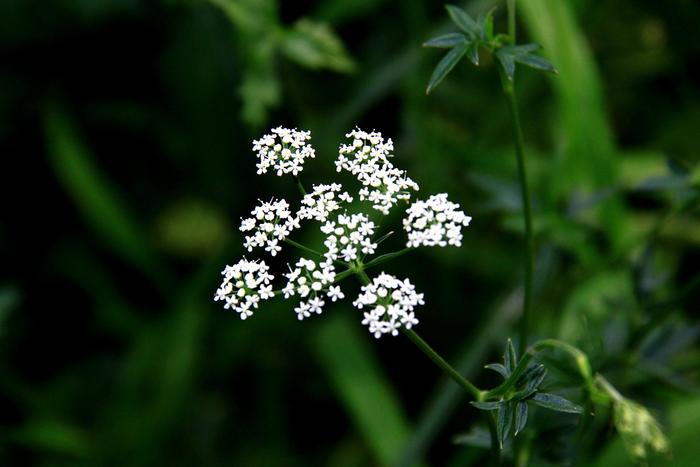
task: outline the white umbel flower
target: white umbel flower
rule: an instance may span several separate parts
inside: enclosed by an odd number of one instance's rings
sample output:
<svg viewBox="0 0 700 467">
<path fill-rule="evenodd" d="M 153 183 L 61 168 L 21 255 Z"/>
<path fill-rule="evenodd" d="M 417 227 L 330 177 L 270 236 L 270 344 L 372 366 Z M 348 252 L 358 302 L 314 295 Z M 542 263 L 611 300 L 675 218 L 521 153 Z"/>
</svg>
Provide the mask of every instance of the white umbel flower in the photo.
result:
<svg viewBox="0 0 700 467">
<path fill-rule="evenodd" d="M 221 272 L 224 278 L 214 297 L 214 301 L 224 301 L 224 308 L 233 309 L 239 313 L 241 319 L 245 319 L 253 315 L 253 309 L 257 309 L 260 301 L 268 299 L 274 296 L 270 282 L 273 280 L 274 276 L 268 273 L 269 268 L 264 261 L 250 261 L 244 258 L 232 266 L 228 266 Z"/>
<path fill-rule="evenodd" d="M 463 238 L 462 228 L 469 225 L 471 218 L 461 211 L 459 204 L 448 201 L 446 193 L 433 195 L 426 201 L 416 201 L 406 210 L 406 216 L 403 220 L 404 229 L 408 235 L 407 247 L 432 246 L 438 246 L 442 247 L 447 245 L 460 246 Z"/>
<path fill-rule="evenodd" d="M 343 203 L 348 203 L 352 202 L 352 197 L 346 192 L 342 190 L 342 186 L 336 182 L 332 184 L 324 184 L 314 185 L 312 191 L 304 196 L 301 202 L 302 205 L 297 214 L 298 219 L 312 219 L 323 222 L 327 220 L 330 214 L 340 209 Z"/>
<path fill-rule="evenodd" d="M 362 256 L 372 254 L 376 251 L 377 244 L 371 240 L 375 230 L 375 224 L 365 214 L 354 214 L 350 215 L 342 214 L 334 221 L 328 221 L 322 225 L 321 230 L 327 237 L 324 243 L 327 249 L 324 255 L 327 261 L 331 262 L 341 259 L 346 262 L 351 262 L 360 259 Z"/>
<path fill-rule="evenodd" d="M 352 304 L 359 309 L 367 308 L 362 324 L 368 326 L 369 331 L 378 339 L 385 334 L 397 335 L 401 327 L 409 329 L 418 323 L 414 310 L 418 305 L 424 305 L 423 294 L 416 293 L 415 288 L 408 279 L 400 280 L 394 276 L 382 272 L 379 276 L 375 277 L 372 282 L 362 287 L 360 295 Z"/>
<path fill-rule="evenodd" d="M 298 175 L 303 169 L 303 165 L 306 159 L 315 157 L 315 150 L 307 142 L 310 138 L 310 132 L 284 128 L 280 126 L 271 130 L 271 133 L 263 136 L 259 139 L 253 141 L 253 149 L 256 153 L 259 160 L 257 164 L 258 174 L 262 174 L 272 169 L 280 176 L 286 174 Z"/>
<path fill-rule="evenodd" d="M 241 220 L 241 224 L 239 228 L 241 232 L 253 232 L 245 237 L 244 245 L 250 253 L 254 248 L 262 247 L 274 257 L 281 249 L 279 242 L 283 241 L 290 233 L 294 229 L 299 227 L 299 221 L 292 215 L 287 201 L 283 199 L 277 200 L 273 199 L 268 202 L 260 201 L 260 204 L 251 213 L 252 217 Z"/>
<path fill-rule="evenodd" d="M 360 200 L 369 200 L 372 204 L 373 208 L 387 215 L 392 206 L 400 200 L 409 201 L 411 194 L 411 190 L 415 191 L 419 189 L 418 185 L 406 175 L 406 172 L 393 166 L 389 159 L 393 156 L 393 143 L 391 139 L 385 140 L 379 132 L 368 133 L 357 128 L 346 135 L 352 141 L 348 144 L 342 144 L 339 149 L 339 156 L 335 163 L 338 172 L 345 170 L 353 174 L 363 186 L 359 193 Z"/>
<path fill-rule="evenodd" d="M 322 299 L 322 295 L 326 292 L 328 297 L 334 302 L 344 296 L 338 287 L 330 285 L 335 281 L 336 274 L 332 262 L 328 261 L 318 263 L 309 259 L 301 258 L 286 276 L 288 280 L 287 284 L 282 290 L 285 298 L 297 295 L 303 299 L 295 309 L 299 321 L 309 317 L 312 313 L 321 314 L 325 303 Z"/>
</svg>

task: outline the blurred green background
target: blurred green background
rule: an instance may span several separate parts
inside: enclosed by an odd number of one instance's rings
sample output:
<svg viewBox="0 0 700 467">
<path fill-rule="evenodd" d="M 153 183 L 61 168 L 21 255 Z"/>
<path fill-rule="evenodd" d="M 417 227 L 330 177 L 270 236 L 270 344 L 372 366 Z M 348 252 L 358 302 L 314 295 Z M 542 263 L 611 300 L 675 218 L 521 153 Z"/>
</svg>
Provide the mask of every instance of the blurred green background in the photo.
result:
<svg viewBox="0 0 700 467">
<path fill-rule="evenodd" d="M 293 181 L 255 174 L 251 140 L 279 124 L 311 130 L 318 155 L 303 171 L 305 184 L 333 181 L 336 147 L 350 128 L 377 129 L 395 140 L 398 165 L 409 170 L 424 195 L 445 191 L 475 218 L 460 249 L 421 250 L 386 266 L 387 271 L 408 276 L 426 296 L 418 332 L 465 373 L 484 386 L 498 383 L 481 365 L 496 360 L 519 312 L 522 277 L 522 221 L 508 116 L 493 63 L 487 58 L 478 70 L 462 63 L 429 98 L 423 90 L 440 53 L 420 48 L 423 40 L 451 29 L 441 2 L 362 0 L 289 1 L 247 0 L 0 0 L 0 152 L 3 157 L 0 253 L 0 466 L 85 466 L 454 466 L 485 465 L 488 451 L 452 443 L 454 435 L 468 431 L 481 419 L 463 396 L 406 338 L 373 340 L 349 304 L 329 306 L 322 317 L 298 323 L 289 303 L 274 299 L 245 323 L 212 301 L 222 267 L 244 254 L 237 225 L 259 198 L 296 197 Z M 550 78 L 522 68 L 517 75 L 534 199 L 537 252 L 536 337 L 560 337 L 587 350 L 596 368 L 628 396 L 648 405 L 664 425 L 673 443 L 674 457 L 654 460 L 658 465 L 696 465 L 700 415 L 698 338 L 700 235 L 698 206 L 700 114 L 700 41 L 696 41 L 700 4 L 693 0 L 518 0 L 520 36 L 538 42 L 561 73 Z M 524 442 L 537 444 L 531 465 L 630 465 L 606 410 L 600 410 L 582 427 L 575 417 L 539 413 Z M 555 354 L 546 384 L 553 389 L 581 384 Z M 474 0 L 464 6 L 475 15 L 498 3 Z M 503 6 L 497 10 L 497 27 L 504 25 Z M 276 266 L 296 258 L 282 255 Z"/>
</svg>

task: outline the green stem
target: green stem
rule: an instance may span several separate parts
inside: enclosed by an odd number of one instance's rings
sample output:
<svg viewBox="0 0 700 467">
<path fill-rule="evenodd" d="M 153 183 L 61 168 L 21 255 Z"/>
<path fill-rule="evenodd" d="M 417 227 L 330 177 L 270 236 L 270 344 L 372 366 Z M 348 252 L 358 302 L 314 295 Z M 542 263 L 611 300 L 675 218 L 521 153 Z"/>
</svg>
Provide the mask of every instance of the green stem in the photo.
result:
<svg viewBox="0 0 700 467">
<path fill-rule="evenodd" d="M 402 255 L 414 249 L 412 248 L 404 248 L 404 249 L 378 256 L 364 265 L 362 269 L 368 269 L 379 265 Z"/>
<path fill-rule="evenodd" d="M 523 353 L 527 347 L 528 343 L 531 314 L 534 265 L 534 241 L 532 225 L 532 211 L 528 185 L 523 137 L 513 81 L 508 78 L 503 70 L 499 68 L 503 90 L 507 100 L 510 113 L 520 182 L 523 207 L 525 232 L 525 277 L 523 303 L 523 311 L 520 323 L 520 330 L 519 344 L 520 352 Z"/>
<path fill-rule="evenodd" d="M 412 329 L 402 328 L 403 333 L 426 355 L 446 373 L 458 384 L 468 392 L 473 395 L 477 401 L 482 401 L 485 392 L 480 390 L 458 372 Z M 366 285 L 371 282 L 365 271 L 362 264 L 354 271 L 362 283 Z"/>
<path fill-rule="evenodd" d="M 321 257 L 324 255 L 323 254 L 306 246 L 288 238 L 285 238 L 283 241 L 288 244 L 293 246 L 301 250 L 308 252 L 317 256 Z"/>
<path fill-rule="evenodd" d="M 306 195 L 307 193 L 299 177 L 295 175 L 293 177 L 297 184 L 298 188 L 300 191 L 302 195 Z"/>
<path fill-rule="evenodd" d="M 403 333 L 427 356 L 446 373 L 458 384 L 473 396 L 477 401 L 481 401 L 484 395 L 484 392 L 480 390 L 458 372 L 448 363 L 426 342 L 412 329 L 402 328 Z"/>
<path fill-rule="evenodd" d="M 507 5 L 508 27 L 508 33 L 514 45 L 516 42 L 516 9 L 515 0 L 507 0 Z"/>
</svg>

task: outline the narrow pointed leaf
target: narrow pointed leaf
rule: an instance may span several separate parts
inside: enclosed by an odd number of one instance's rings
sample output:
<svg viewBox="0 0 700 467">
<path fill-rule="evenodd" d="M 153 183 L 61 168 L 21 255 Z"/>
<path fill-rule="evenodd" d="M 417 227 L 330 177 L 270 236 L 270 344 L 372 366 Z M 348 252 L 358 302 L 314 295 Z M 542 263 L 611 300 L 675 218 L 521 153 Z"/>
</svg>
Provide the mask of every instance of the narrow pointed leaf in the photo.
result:
<svg viewBox="0 0 700 467">
<path fill-rule="evenodd" d="M 541 49 L 541 45 L 534 43 L 527 43 L 529 44 L 513 45 L 508 45 L 500 48 L 498 51 L 504 54 L 513 56 L 520 55 L 525 55 L 538 50 Z"/>
<path fill-rule="evenodd" d="M 466 33 L 475 38 L 479 36 L 477 23 L 474 20 L 468 13 L 458 6 L 448 4 L 446 7 L 449 15 L 455 24 Z"/>
<path fill-rule="evenodd" d="M 493 7 L 492 9 L 488 11 L 485 15 L 480 15 L 477 20 L 477 27 L 481 34 L 481 38 L 487 41 L 493 39 L 493 15 L 497 7 Z"/>
<path fill-rule="evenodd" d="M 454 67 L 464 55 L 466 51 L 466 46 L 462 45 L 459 45 L 450 50 L 437 65 L 430 79 L 428 86 L 426 90 L 426 94 L 429 94 L 444 78 Z"/>
<path fill-rule="evenodd" d="M 496 52 L 496 57 L 502 65 L 505 72 L 509 79 L 513 80 L 514 75 L 515 71 L 515 62 L 512 55 L 509 55 L 505 53 L 501 52 L 502 49 Z"/>
<path fill-rule="evenodd" d="M 517 365 L 517 355 L 511 339 L 508 339 L 505 351 L 504 358 L 505 366 L 509 372 L 513 371 Z"/>
<path fill-rule="evenodd" d="M 528 406 L 526 402 L 519 402 L 516 407 L 515 412 L 515 421 L 514 436 L 516 436 L 523 430 L 526 425 L 528 416 Z"/>
<path fill-rule="evenodd" d="M 463 34 L 459 33 L 451 33 L 443 35 L 431 39 L 423 43 L 423 47 L 447 48 L 451 48 L 458 44 L 467 43 L 467 38 Z"/>
<path fill-rule="evenodd" d="M 501 407 L 498 411 L 497 416 L 497 435 L 499 442 L 500 448 L 503 449 L 504 442 L 509 436 L 512 428 L 513 420 L 513 406 L 510 404 L 506 404 Z"/>
<path fill-rule="evenodd" d="M 548 72 L 557 74 L 558 70 L 549 61 L 544 58 L 540 56 L 529 54 L 525 54 L 523 55 L 517 55 L 513 57 L 515 61 L 523 65 L 536 69 Z"/>
<path fill-rule="evenodd" d="M 498 372 L 505 379 L 506 379 L 510 376 L 510 372 L 508 371 L 504 365 L 498 363 L 495 363 L 491 364 L 485 365 L 485 368 L 488 369 Z"/>
<path fill-rule="evenodd" d="M 467 57 L 475 66 L 479 66 L 479 42 L 474 40 L 467 48 Z"/>
<path fill-rule="evenodd" d="M 489 411 L 493 410 L 497 410 L 503 406 L 505 402 L 499 401 L 495 401 L 483 402 L 473 401 L 469 403 L 480 410 L 485 410 Z"/>
<path fill-rule="evenodd" d="M 533 390 L 535 390 L 540 386 L 544 379 L 547 373 L 545 368 L 542 364 L 534 367 L 535 369 L 528 376 L 526 380 L 526 388 Z"/>
<path fill-rule="evenodd" d="M 556 411 L 570 413 L 583 413 L 583 408 L 575 404 L 560 396 L 547 393 L 538 393 L 529 400 L 539 406 Z"/>
</svg>

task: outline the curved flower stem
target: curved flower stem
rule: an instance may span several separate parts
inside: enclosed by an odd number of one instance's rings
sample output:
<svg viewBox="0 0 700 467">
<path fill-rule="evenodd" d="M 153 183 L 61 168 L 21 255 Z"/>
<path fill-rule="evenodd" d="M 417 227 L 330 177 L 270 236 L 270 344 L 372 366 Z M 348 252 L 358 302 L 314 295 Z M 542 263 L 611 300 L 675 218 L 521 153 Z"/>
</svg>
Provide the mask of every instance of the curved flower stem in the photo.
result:
<svg viewBox="0 0 700 467">
<path fill-rule="evenodd" d="M 300 179 L 297 175 L 293 175 L 293 177 L 297 184 L 298 188 L 300 191 L 302 195 L 306 195 L 307 193 Z"/>
<path fill-rule="evenodd" d="M 480 390 L 464 377 L 445 360 L 426 342 L 412 329 L 402 328 L 402 332 L 425 354 L 438 366 L 459 385 L 472 395 L 478 401 L 482 401 L 485 392 Z M 362 283 L 366 285 L 371 281 L 363 269 L 368 265 L 359 265 L 355 272 Z"/>
<path fill-rule="evenodd" d="M 412 248 L 404 248 L 404 249 L 384 254 L 377 257 L 365 264 L 364 263 L 363 269 L 368 269 L 379 265 L 402 255 L 414 249 Z"/>
<path fill-rule="evenodd" d="M 448 363 L 426 342 L 412 329 L 408 329 L 402 328 L 402 332 L 425 354 L 457 383 L 474 397 L 476 401 L 481 401 L 485 393 L 479 389 L 463 376 Z"/>
<path fill-rule="evenodd" d="M 283 241 L 288 244 L 293 246 L 301 250 L 315 255 L 319 257 L 323 257 L 324 255 L 322 253 L 308 247 L 286 237 Z M 344 266 L 349 267 L 349 263 L 339 260 L 335 260 L 334 262 Z"/>
<path fill-rule="evenodd" d="M 522 354 L 528 346 L 530 319 L 531 315 L 534 265 L 534 240 L 532 228 L 532 211 L 528 185 L 523 138 L 518 107 L 516 99 L 513 81 L 508 78 L 503 70 L 499 68 L 502 86 L 507 100 L 510 113 L 520 182 L 523 207 L 525 232 L 525 277 L 523 303 L 523 310 L 519 328 L 519 349 Z"/>
</svg>

